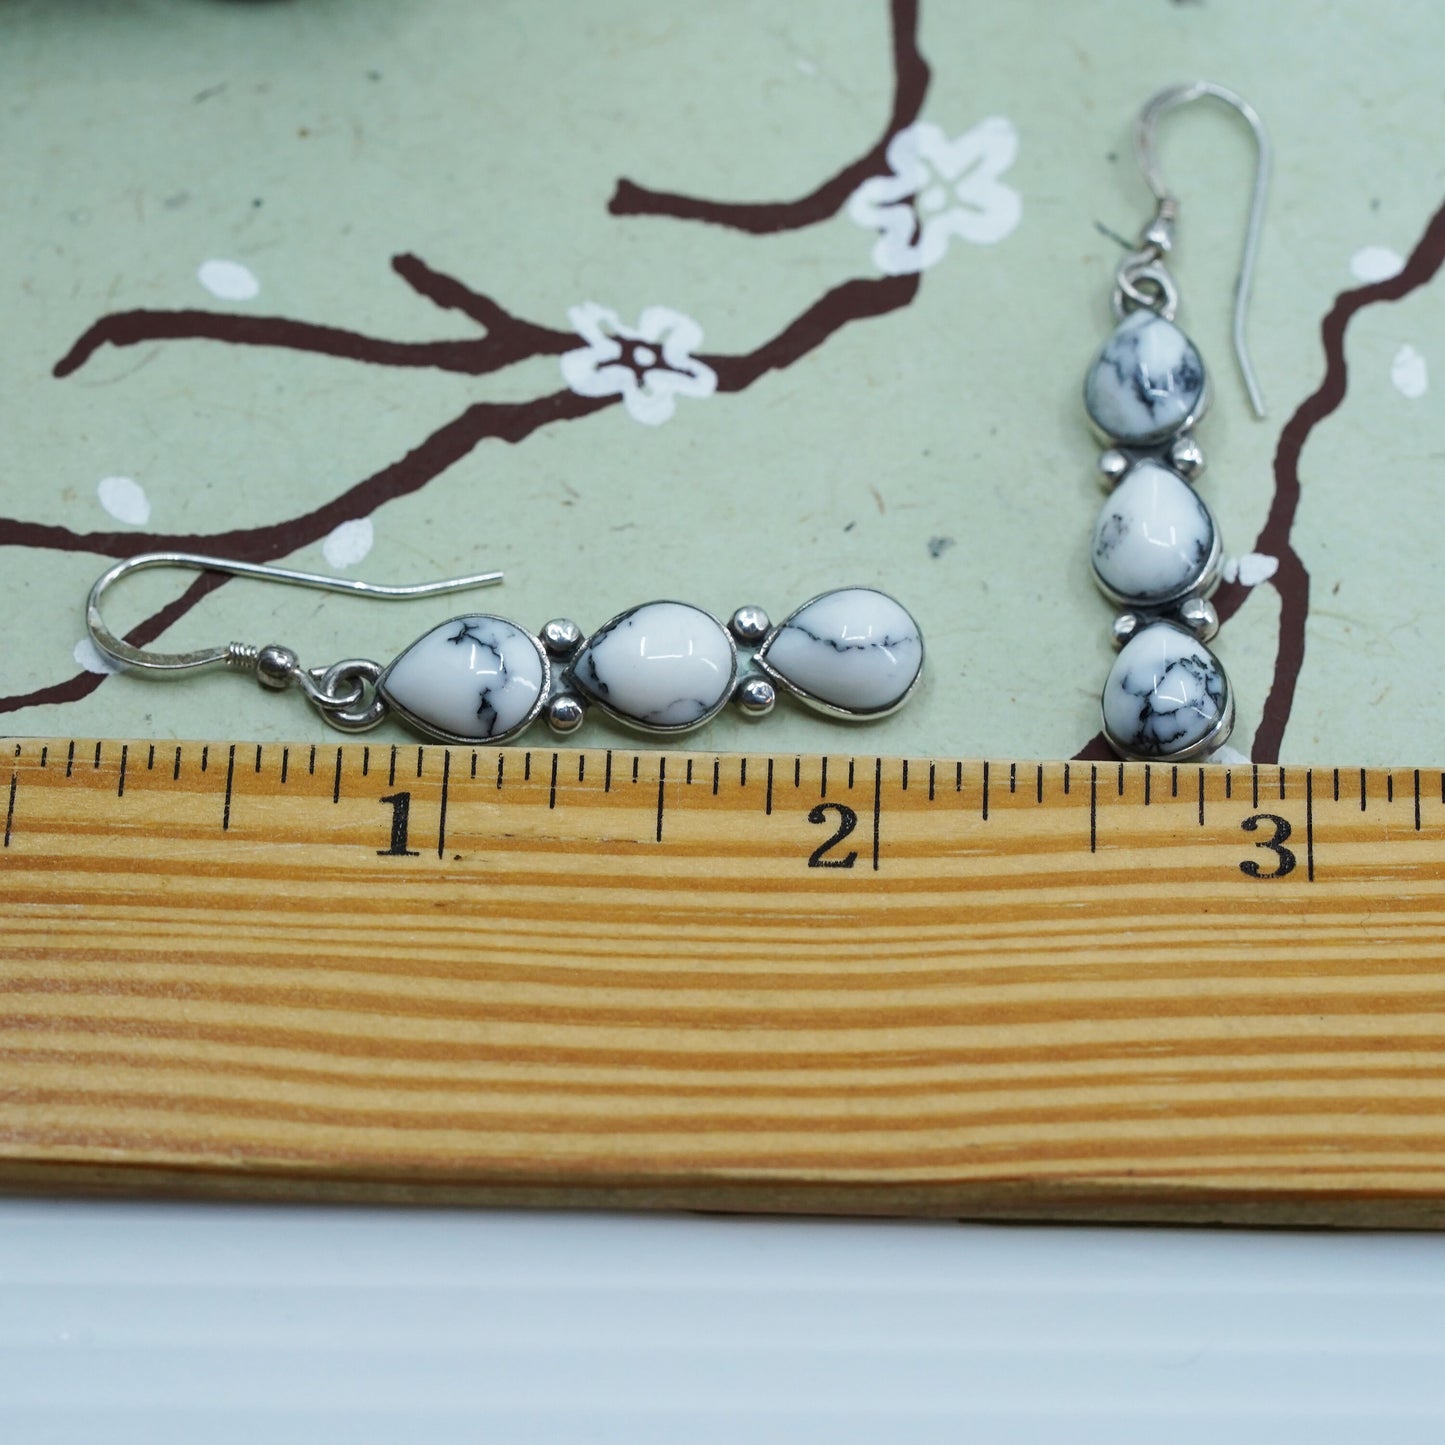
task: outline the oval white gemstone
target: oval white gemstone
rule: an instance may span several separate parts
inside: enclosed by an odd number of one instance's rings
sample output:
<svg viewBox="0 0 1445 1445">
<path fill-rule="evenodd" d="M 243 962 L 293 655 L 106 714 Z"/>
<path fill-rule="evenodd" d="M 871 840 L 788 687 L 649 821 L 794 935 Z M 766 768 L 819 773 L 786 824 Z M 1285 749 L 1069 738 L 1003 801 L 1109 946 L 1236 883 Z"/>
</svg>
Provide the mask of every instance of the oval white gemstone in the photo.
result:
<svg viewBox="0 0 1445 1445">
<path fill-rule="evenodd" d="M 1226 740 L 1232 712 L 1228 681 L 1218 661 L 1204 644 L 1175 626 L 1160 621 L 1142 629 L 1121 649 L 1109 674 L 1101 700 L 1105 733 L 1116 750 L 1127 756 L 1148 759 L 1186 756 L 1203 745 L 1217 746 Z"/>
<path fill-rule="evenodd" d="M 1143 461 L 1132 467 L 1102 507 L 1093 533 L 1092 554 L 1093 566 L 1103 589 L 1116 599 L 1135 605 L 1157 604 L 1185 596 L 1205 579 L 1215 542 L 1215 525 L 1209 510 L 1195 492 L 1176 472 L 1153 461 Z"/>
<path fill-rule="evenodd" d="M 799 608 L 774 630 L 756 656 L 763 669 L 805 701 L 831 712 L 867 716 L 892 710 L 904 700 L 917 678 L 922 665 L 923 643 L 917 623 L 894 598 L 869 588 L 847 588 L 826 593 Z"/>
<path fill-rule="evenodd" d="M 614 619 L 589 639 L 577 656 L 571 674 L 579 689 L 625 722 L 662 731 L 692 728 L 714 716 L 729 700 L 736 674 L 736 651 L 726 630 L 716 618 L 699 608 L 679 602 L 659 601 L 633 608 Z"/>
<path fill-rule="evenodd" d="M 1205 389 L 1205 371 L 1198 351 L 1178 326 L 1145 308 L 1127 315 L 1104 345 L 1085 378 L 1084 397 L 1089 416 L 1105 434 L 1127 445 L 1145 445 L 1165 440 L 1198 418 Z"/>
<path fill-rule="evenodd" d="M 526 632 L 504 619 L 488 615 L 466 615 L 437 626 L 410 646 L 386 669 L 377 686 L 381 696 L 419 728 L 446 738 L 473 742 L 500 742 L 520 732 L 538 713 L 546 691 L 549 669 L 540 645 Z"/>
</svg>

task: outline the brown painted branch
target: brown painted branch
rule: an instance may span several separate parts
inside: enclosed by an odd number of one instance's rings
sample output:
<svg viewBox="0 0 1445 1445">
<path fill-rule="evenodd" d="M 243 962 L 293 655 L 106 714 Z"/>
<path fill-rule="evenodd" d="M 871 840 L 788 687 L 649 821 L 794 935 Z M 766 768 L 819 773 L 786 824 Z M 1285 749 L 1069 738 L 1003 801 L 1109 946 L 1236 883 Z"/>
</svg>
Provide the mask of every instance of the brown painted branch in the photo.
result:
<svg viewBox="0 0 1445 1445">
<path fill-rule="evenodd" d="M 423 342 L 404 342 L 368 336 L 353 330 L 284 318 L 188 309 L 173 311 L 139 309 L 109 314 L 90 326 L 52 370 L 61 379 L 74 373 L 105 345 L 120 347 L 170 340 L 212 340 L 234 345 L 272 347 L 385 366 L 435 369 L 469 375 L 485 375 L 538 355 L 558 355 L 580 344 L 577 335 L 519 320 L 492 301 L 451 278 L 431 270 L 415 256 L 394 257 L 393 267 L 416 292 L 441 308 L 457 310 L 488 328 L 485 337 Z"/>
<path fill-rule="evenodd" d="M 892 0 L 891 19 L 895 81 L 893 110 L 880 139 L 870 150 L 804 196 L 787 202 L 719 202 L 648 189 L 621 178 L 608 205 L 610 214 L 660 216 L 718 225 L 753 234 L 767 234 L 802 228 L 832 218 L 867 177 L 886 171 L 886 148 L 892 136 L 918 118 L 927 91 L 930 71 L 917 46 L 918 0 Z"/>
</svg>

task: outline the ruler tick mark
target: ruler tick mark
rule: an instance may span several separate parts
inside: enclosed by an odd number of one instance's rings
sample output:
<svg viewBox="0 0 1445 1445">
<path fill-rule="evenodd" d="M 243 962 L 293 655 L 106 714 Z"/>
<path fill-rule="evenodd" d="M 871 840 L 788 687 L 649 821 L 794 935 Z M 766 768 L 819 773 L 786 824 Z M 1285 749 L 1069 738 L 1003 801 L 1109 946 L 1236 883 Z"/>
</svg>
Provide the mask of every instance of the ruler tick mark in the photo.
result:
<svg viewBox="0 0 1445 1445">
<path fill-rule="evenodd" d="M 147 771 L 152 771 L 154 767 L 155 753 L 155 747 L 152 743 L 148 748 L 147 767 Z M 45 749 L 42 752 L 42 768 L 44 765 L 44 759 Z"/>
<path fill-rule="evenodd" d="M 990 765 L 986 760 L 982 767 L 981 817 L 984 822 L 988 820 L 989 800 Z"/>
<path fill-rule="evenodd" d="M 873 871 L 879 871 L 881 812 L 881 795 L 882 761 L 881 757 L 876 757 L 875 764 L 873 807 L 873 833 L 872 866 Z"/>
<path fill-rule="evenodd" d="M 1307 769 L 1306 776 L 1306 834 L 1307 856 L 1307 881 L 1313 882 L 1315 877 L 1313 827 L 1313 792 L 1312 769 Z"/>
<path fill-rule="evenodd" d="M 1146 808 L 1150 805 L 1152 769 L 1150 764 L 1146 763 L 1144 771 L 1144 779 L 1143 802 Z"/>
<path fill-rule="evenodd" d="M 794 773 L 794 780 L 793 784 L 795 789 L 800 788 L 801 768 L 801 756 L 795 756 Z"/>
<path fill-rule="evenodd" d="M 71 740 L 68 747 L 66 768 L 65 775 L 68 779 L 72 774 L 75 748 L 75 741 Z M 177 759 L 179 760 L 180 749 L 177 749 Z"/>
<path fill-rule="evenodd" d="M 95 748 L 93 760 L 93 769 L 98 769 L 100 765 L 102 752 L 102 742 L 97 741 Z"/>
<path fill-rule="evenodd" d="M 1042 763 L 1036 765 L 1036 802 L 1041 805 L 1043 802 L 1043 768 Z"/>
<path fill-rule="evenodd" d="M 504 751 L 499 751 L 498 756 L 496 779 L 496 789 L 500 791 L 503 788 L 505 759 L 506 755 Z"/>
<path fill-rule="evenodd" d="M 820 770 L 820 796 L 825 800 L 827 795 L 827 776 L 828 760 L 826 755 L 822 756 Z"/>
<path fill-rule="evenodd" d="M 632 781 L 635 785 L 638 781 L 639 769 L 639 758 L 634 754 L 632 762 Z"/>
<path fill-rule="evenodd" d="M 693 780 L 693 759 L 689 757 L 686 764 L 685 779 L 685 785 L 690 786 Z"/>
<path fill-rule="evenodd" d="M 1203 767 L 1199 767 L 1198 772 L 1198 825 L 1202 828 L 1205 824 L 1205 776 Z"/>
<path fill-rule="evenodd" d="M 343 749 L 339 745 L 336 752 L 333 787 L 333 804 L 339 803 L 341 787 L 343 760 Z"/>
<path fill-rule="evenodd" d="M 314 776 L 316 759 L 316 746 L 312 745 L 309 752 L 308 767 L 308 775 Z"/>
<path fill-rule="evenodd" d="M 1340 794 L 1340 783 L 1339 770 L 1336 766 L 1332 771 L 1333 802 L 1339 803 Z"/>
<path fill-rule="evenodd" d="M 201 773 L 206 773 L 208 769 L 209 753 L 209 745 L 203 746 L 201 758 Z"/>
<path fill-rule="evenodd" d="M 909 783 L 909 765 L 907 759 L 903 759 L 901 767 L 901 785 L 902 791 L 907 792 Z"/>
<path fill-rule="evenodd" d="M 478 753 L 474 748 L 471 753 L 470 762 L 470 779 L 475 780 L 477 774 L 478 760 Z"/>
<path fill-rule="evenodd" d="M 747 758 L 740 759 L 739 778 L 739 787 L 745 789 L 747 785 Z"/>
<path fill-rule="evenodd" d="M 284 747 L 283 750 L 280 773 L 280 781 L 282 785 L 286 785 L 289 767 L 289 747 Z"/>
<path fill-rule="evenodd" d="M 530 781 L 531 763 L 532 755 L 530 749 L 524 753 L 524 782 Z"/>
<path fill-rule="evenodd" d="M 1090 854 L 1096 853 L 1097 837 L 1097 764 L 1091 764 L 1090 773 Z M 1177 783 L 1177 767 L 1176 769 L 1176 785 Z"/>
<path fill-rule="evenodd" d="M 1016 763 L 1011 762 L 1009 770 L 1009 791 L 1010 795 L 1016 795 L 1017 771 L 1017 767 Z M 1121 769 L 1121 786 L 1122 784 L 1122 767 Z"/>
<path fill-rule="evenodd" d="M 423 771 L 425 751 L 424 747 L 418 746 L 417 750 L 416 765 L 416 776 L 419 780 L 423 775 Z"/>
<path fill-rule="evenodd" d="M 1367 805 L 1366 776 L 1366 769 L 1362 767 L 1359 772 L 1360 811 L 1365 813 Z"/>
<path fill-rule="evenodd" d="M 767 763 L 767 771 L 765 797 L 765 816 L 770 816 L 772 811 L 772 800 L 774 776 L 774 760 L 770 757 Z"/>
<path fill-rule="evenodd" d="M 173 781 L 179 780 L 182 758 L 182 749 L 178 746 L 175 751 L 173 770 Z"/>
<path fill-rule="evenodd" d="M 439 819 L 437 855 L 440 860 L 444 857 L 445 847 L 450 765 L 450 748 L 443 748 L 443 772 L 439 808 Z"/>
<path fill-rule="evenodd" d="M 1122 760 L 1117 767 L 1117 795 L 1123 797 L 1125 786 L 1125 772 Z"/>
<path fill-rule="evenodd" d="M 222 831 L 228 831 L 230 821 L 234 772 L 235 746 L 233 743 L 228 750 L 228 760 L 222 822 Z"/>
<path fill-rule="evenodd" d="M 611 787 L 613 754 L 610 748 L 605 752 L 604 785 L 604 793 L 610 793 Z M 716 770 L 715 772 L 714 782 L 715 784 L 714 791 L 716 791 Z"/>
<path fill-rule="evenodd" d="M 255 748 L 254 771 L 257 774 L 261 773 L 262 766 L 262 747 L 259 743 Z"/>
<path fill-rule="evenodd" d="M 1393 803 L 1394 799 L 1394 782 L 1393 773 L 1387 771 L 1386 780 L 1386 795 L 1387 803 Z"/>
<path fill-rule="evenodd" d="M 124 792 L 128 758 L 128 745 L 122 745 L 118 778 L 117 797 L 124 797 Z"/>
<path fill-rule="evenodd" d="M 16 797 L 18 785 L 18 768 L 13 768 L 10 781 L 3 844 L 7 850 L 11 843 Z"/>
<path fill-rule="evenodd" d="M 1252 807 L 1257 810 L 1259 805 L 1259 777 L 1258 764 L 1252 765 Z"/>
<path fill-rule="evenodd" d="M 42 747 L 40 759 L 40 768 L 45 769 L 47 765 L 48 751 L 48 745 Z M 152 757 L 154 750 L 152 747 Z"/>
<path fill-rule="evenodd" d="M 955 793 L 961 793 L 963 781 L 963 763 L 960 761 L 956 763 L 955 772 Z"/>
<path fill-rule="evenodd" d="M 579 785 L 585 782 L 585 775 L 586 757 L 584 753 L 578 756 L 578 775 L 577 780 Z M 689 761 L 689 780 L 690 782 L 691 764 Z"/>
<path fill-rule="evenodd" d="M 930 761 L 929 770 L 928 801 L 932 802 L 935 797 L 935 785 L 936 781 L 935 774 L 936 765 Z"/>
<path fill-rule="evenodd" d="M 715 758 L 713 766 L 712 785 L 712 795 L 717 797 L 720 783 L 720 759 Z"/>
<path fill-rule="evenodd" d="M 387 782 L 389 787 L 394 787 L 395 783 L 395 779 L 397 755 L 397 746 L 391 745 L 389 755 L 388 778 Z"/>
<path fill-rule="evenodd" d="M 555 810 L 556 800 L 557 776 L 559 757 L 558 752 L 553 751 L 550 773 L 548 810 Z"/>
<path fill-rule="evenodd" d="M 662 840 L 665 796 L 666 756 L 659 758 L 659 768 L 655 839 L 659 844 Z"/>
<path fill-rule="evenodd" d="M 1232 769 L 1226 767 L 1225 778 L 1225 796 L 1226 800 L 1232 799 Z"/>
<path fill-rule="evenodd" d="M 1279 770 L 1279 800 L 1282 801 L 1286 800 L 1286 772 L 1285 768 L 1281 766 Z"/>
<path fill-rule="evenodd" d="M 1177 798 L 1178 794 L 1178 765 L 1171 766 L 1171 797 Z"/>
<path fill-rule="evenodd" d="M 848 768 L 848 782 L 847 786 L 850 791 L 854 788 L 855 776 L 855 759 L 850 756 Z M 1445 796 L 1445 775 L 1442 775 L 1442 796 Z"/>
<path fill-rule="evenodd" d="M 1416 832 L 1420 831 L 1421 825 L 1420 770 L 1415 768 L 1413 775 L 1414 826 Z"/>
<path fill-rule="evenodd" d="M 1068 796 L 1070 792 L 1071 766 L 1067 761 L 1064 766 L 1063 783 L 1063 791 L 1065 796 Z"/>
</svg>

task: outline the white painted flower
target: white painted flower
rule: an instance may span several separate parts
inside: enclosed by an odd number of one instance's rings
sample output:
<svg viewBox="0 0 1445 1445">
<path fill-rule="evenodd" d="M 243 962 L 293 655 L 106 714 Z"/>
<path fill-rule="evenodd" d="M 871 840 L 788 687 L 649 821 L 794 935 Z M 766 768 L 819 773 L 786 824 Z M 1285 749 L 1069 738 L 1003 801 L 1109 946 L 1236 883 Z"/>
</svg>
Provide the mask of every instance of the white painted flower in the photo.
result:
<svg viewBox="0 0 1445 1445">
<path fill-rule="evenodd" d="M 919 121 L 893 136 L 886 153 L 891 175 L 870 177 L 851 195 L 846 212 L 857 225 L 881 233 L 872 253 L 874 264 L 886 274 L 916 274 L 940 261 L 954 236 L 976 244 L 994 244 L 1008 237 L 1018 225 L 1022 210 L 1020 193 L 998 179 L 1014 162 L 1018 148 L 1018 132 L 1008 118 L 989 117 L 951 141 L 937 125 Z"/>
<path fill-rule="evenodd" d="M 1427 392 L 1429 379 L 1427 360 L 1415 347 L 1407 343 L 1401 345 L 1397 351 L 1391 366 L 1391 380 L 1396 389 L 1408 399 L 1418 399 Z"/>
<path fill-rule="evenodd" d="M 363 517 L 342 522 L 332 530 L 322 542 L 323 555 L 330 566 L 339 570 L 358 564 L 370 553 L 374 543 L 374 527 L 370 518 Z"/>
<path fill-rule="evenodd" d="M 1224 581 L 1230 583 L 1236 582 L 1245 587 L 1257 586 L 1274 576 L 1279 566 L 1278 558 L 1268 554 L 1250 552 L 1238 557 L 1227 556 L 1223 561 L 1221 574 Z"/>
<path fill-rule="evenodd" d="M 143 526 L 150 520 L 151 504 L 142 486 L 133 479 L 122 475 L 113 475 L 102 478 L 97 485 L 97 497 L 104 510 L 117 520 L 135 526 Z"/>
<path fill-rule="evenodd" d="M 209 259 L 201 264 L 197 273 L 197 278 L 202 286 L 213 295 L 224 300 L 243 301 L 252 299 L 259 293 L 260 284 L 254 274 L 242 263 L 224 259 Z"/>
<path fill-rule="evenodd" d="M 576 394 L 592 397 L 620 395 L 630 416 L 646 425 L 659 425 L 672 417 L 678 395 L 700 398 L 712 395 L 718 386 L 716 373 L 693 354 L 704 338 L 700 325 L 689 317 L 662 305 L 646 307 L 635 329 L 624 325 L 611 309 L 589 302 L 569 308 L 569 319 L 586 344 L 561 356 L 560 365 L 566 385 Z"/>
</svg>

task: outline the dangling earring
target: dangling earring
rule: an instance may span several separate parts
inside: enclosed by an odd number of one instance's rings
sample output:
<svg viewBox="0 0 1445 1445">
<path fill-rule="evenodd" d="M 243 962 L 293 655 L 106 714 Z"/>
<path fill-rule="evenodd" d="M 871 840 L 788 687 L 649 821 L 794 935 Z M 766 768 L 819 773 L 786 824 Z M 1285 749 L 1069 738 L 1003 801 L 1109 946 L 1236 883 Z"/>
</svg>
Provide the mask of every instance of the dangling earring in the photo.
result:
<svg viewBox="0 0 1445 1445">
<path fill-rule="evenodd" d="M 1146 103 L 1136 122 L 1136 155 L 1157 204 L 1156 214 L 1117 271 L 1112 305 L 1119 323 L 1087 372 L 1083 397 L 1091 424 L 1108 447 L 1098 460 L 1103 482 L 1111 491 L 1093 531 L 1092 560 L 1095 580 L 1110 601 L 1124 609 L 1114 623 L 1114 640 L 1120 651 L 1103 689 L 1102 710 L 1105 738 L 1126 759 L 1182 761 L 1204 756 L 1226 742 L 1234 722 L 1234 702 L 1227 673 L 1206 644 L 1218 631 L 1218 617 L 1209 599 L 1219 582 L 1223 552 L 1218 525 L 1192 485 L 1204 468 L 1204 455 L 1191 433 L 1208 405 L 1209 385 L 1199 352 L 1175 322 L 1179 291 L 1163 260 L 1172 247 L 1179 202 L 1163 183 L 1155 159 L 1155 131 L 1160 117 L 1175 108 L 1209 96 L 1233 108 L 1251 126 L 1257 145 L 1256 172 L 1245 243 L 1235 289 L 1234 342 L 1238 364 L 1256 416 L 1266 414 L 1244 342 L 1244 321 L 1269 178 L 1270 148 L 1261 120 L 1247 101 L 1221 86 L 1197 82 L 1160 91 Z"/>
<path fill-rule="evenodd" d="M 90 589 L 86 624 L 96 647 L 122 666 L 157 675 L 174 675 L 219 665 L 250 671 L 270 690 L 297 687 L 334 727 L 348 731 L 369 730 L 393 711 L 417 731 L 445 741 L 475 745 L 508 743 L 543 715 L 556 733 L 569 734 L 582 724 L 589 704 L 639 731 L 661 735 L 683 733 L 710 721 L 732 700 L 745 715 L 759 716 L 772 710 L 778 686 L 818 711 L 843 719 L 868 720 L 893 712 L 914 692 L 922 669 L 923 643 L 917 624 L 899 602 L 872 587 L 848 587 L 814 597 L 775 626 L 759 607 L 739 607 L 726 625 L 699 607 L 675 601 L 654 601 L 629 609 L 587 638 L 573 621 L 555 618 L 534 635 L 502 617 L 476 613 L 455 617 L 430 629 L 385 666 L 361 657 L 305 669 L 289 647 L 235 643 L 183 653 L 152 653 L 117 638 L 102 620 L 100 605 L 105 590 L 132 571 L 177 566 L 376 598 L 418 598 L 499 583 L 499 572 L 404 586 L 389 586 L 195 554 L 165 552 L 137 555 L 112 566 Z M 739 678 L 739 648 L 747 649 L 755 669 Z"/>
</svg>

